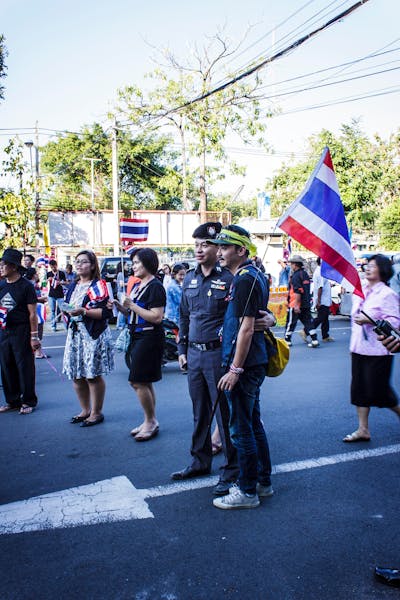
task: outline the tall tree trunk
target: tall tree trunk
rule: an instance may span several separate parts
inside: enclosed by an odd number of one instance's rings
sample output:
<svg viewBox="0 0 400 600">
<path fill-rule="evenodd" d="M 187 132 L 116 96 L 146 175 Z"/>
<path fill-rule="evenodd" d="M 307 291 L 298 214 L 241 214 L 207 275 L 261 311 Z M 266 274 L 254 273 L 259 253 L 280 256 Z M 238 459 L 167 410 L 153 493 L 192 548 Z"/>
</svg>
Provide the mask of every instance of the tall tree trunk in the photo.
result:
<svg viewBox="0 0 400 600">
<path fill-rule="evenodd" d="M 201 224 L 207 222 L 207 205 L 206 182 L 206 153 L 205 142 L 203 141 L 202 145 L 202 149 L 200 159 L 200 183 L 199 190 L 200 202 L 199 207 Z"/>
<path fill-rule="evenodd" d="M 179 131 L 181 140 L 182 150 L 182 199 L 183 209 L 187 211 L 190 209 L 189 204 L 188 198 L 187 179 L 187 157 L 185 141 L 184 126 L 182 121 L 179 127 Z"/>
</svg>

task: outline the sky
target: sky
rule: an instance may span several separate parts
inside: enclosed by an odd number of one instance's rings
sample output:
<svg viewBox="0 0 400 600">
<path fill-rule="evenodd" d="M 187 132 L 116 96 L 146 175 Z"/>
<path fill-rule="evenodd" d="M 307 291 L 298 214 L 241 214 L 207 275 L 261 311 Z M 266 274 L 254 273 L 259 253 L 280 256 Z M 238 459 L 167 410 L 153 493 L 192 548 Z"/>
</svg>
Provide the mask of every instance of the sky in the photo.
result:
<svg viewBox="0 0 400 600">
<path fill-rule="evenodd" d="M 107 113 L 114 107 L 117 89 L 133 83 L 146 89 L 150 84 L 144 75 L 155 68 L 156 49 L 168 48 L 181 60 L 190 60 L 194 43 L 202 48 L 209 36 L 224 28 L 224 35 L 236 44 L 250 27 L 240 55 L 226 67 L 232 70 L 248 65 L 255 59 L 272 54 L 354 4 L 355 0 L 204 0 L 200 3 L 176 0 L 146 2 L 134 0 L 18 0 L 0 0 L 0 32 L 5 35 L 8 50 L 5 98 L 0 105 L 0 147 L 18 130 L 23 141 L 33 138 L 30 130 L 38 122 L 40 128 L 78 131 L 85 124 L 107 121 Z M 386 138 L 399 127 L 397 106 L 400 88 L 398 70 L 400 63 L 399 0 L 370 0 L 349 16 L 260 72 L 272 103 L 282 114 L 269 120 L 265 136 L 276 156 L 267 155 L 259 150 L 243 149 L 241 142 L 232 138 L 227 141 L 229 155 L 247 168 L 247 177 L 228 177 L 217 190 L 233 194 L 243 184 L 241 199 L 268 187 L 266 181 L 291 154 L 298 160 L 304 155 L 307 137 L 325 128 L 339 133 L 341 125 L 359 117 L 363 129 L 371 137 L 375 132 Z M 387 53 L 375 58 L 321 73 L 305 79 L 303 75 L 366 57 L 379 51 Z M 371 97 L 345 103 L 333 104 L 338 100 L 362 95 Z M 327 86 L 302 92 L 300 88 L 309 87 L 312 82 Z M 369 73 L 388 69 L 392 71 L 366 77 Z M 361 78 L 338 84 L 338 80 L 352 77 Z M 393 94 L 376 95 L 387 89 L 396 90 Z M 48 140 L 41 129 L 40 145 Z M 302 78 L 283 84 L 279 83 L 294 77 Z M 276 96 L 285 91 L 297 92 L 284 96 Z"/>
</svg>

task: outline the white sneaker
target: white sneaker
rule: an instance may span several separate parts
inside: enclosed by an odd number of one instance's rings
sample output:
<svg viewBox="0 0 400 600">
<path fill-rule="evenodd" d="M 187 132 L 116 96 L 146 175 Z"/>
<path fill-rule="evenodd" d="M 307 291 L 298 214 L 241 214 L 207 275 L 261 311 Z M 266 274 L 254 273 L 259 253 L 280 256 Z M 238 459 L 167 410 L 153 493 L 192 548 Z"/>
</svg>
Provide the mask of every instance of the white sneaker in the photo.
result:
<svg viewBox="0 0 400 600">
<path fill-rule="evenodd" d="M 257 483 L 257 489 L 256 487 L 257 495 L 260 497 L 271 497 L 274 493 L 274 489 L 273 491 L 272 485 L 266 486 L 259 483 Z"/>
<path fill-rule="evenodd" d="M 317 340 L 312 340 L 311 342 L 307 344 L 309 348 L 315 348 L 319 347 L 320 344 L 319 343 Z"/>
<path fill-rule="evenodd" d="M 218 508 L 223 509 L 257 508 L 260 504 L 260 501 L 257 494 L 252 495 L 244 493 L 238 486 L 232 486 L 229 491 L 229 494 L 215 499 L 213 501 L 213 505 Z"/>
</svg>

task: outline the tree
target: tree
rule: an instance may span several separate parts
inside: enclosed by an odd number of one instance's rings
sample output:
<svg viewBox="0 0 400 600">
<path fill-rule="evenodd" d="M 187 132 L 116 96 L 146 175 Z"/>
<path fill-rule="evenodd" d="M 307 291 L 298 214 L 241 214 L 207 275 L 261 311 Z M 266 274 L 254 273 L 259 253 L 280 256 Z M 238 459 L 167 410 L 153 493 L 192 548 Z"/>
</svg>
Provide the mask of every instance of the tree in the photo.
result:
<svg viewBox="0 0 400 600">
<path fill-rule="evenodd" d="M 372 142 L 362 131 L 357 121 L 352 121 L 350 125 L 342 124 L 340 136 L 336 136 L 328 130 L 323 130 L 309 139 L 308 157 L 306 161 L 291 165 L 284 165 L 272 180 L 272 209 L 275 216 L 280 215 L 302 190 L 325 146 L 330 148 L 341 197 L 349 223 L 353 226 L 353 230 L 372 230 L 380 213 L 398 194 L 400 182 L 400 172 L 398 167 L 399 151 L 398 135 L 386 142 L 377 136 Z"/>
<path fill-rule="evenodd" d="M 2 163 L 3 170 L 7 177 L 14 177 L 18 183 L 18 194 L 10 187 L 0 187 L 0 210 L 1 220 L 4 226 L 4 236 L 0 241 L 0 247 L 3 249 L 8 246 L 25 247 L 31 245 L 34 241 L 34 205 L 32 193 L 33 191 L 32 185 L 26 183 L 25 164 L 23 160 L 23 144 L 18 138 L 10 139 L 4 151 L 7 157 Z"/>
<path fill-rule="evenodd" d="M 384 208 L 378 220 L 377 225 L 378 232 L 380 233 L 380 245 L 387 250 L 400 250 L 400 198 L 396 198 L 391 204 Z"/>
<path fill-rule="evenodd" d="M 5 77 L 6 77 L 6 73 L 7 67 L 5 63 L 5 60 L 8 54 L 5 44 L 5 39 L 3 34 L 0 34 L 0 80 Z M 4 99 L 4 86 L 0 84 L 0 100 Z"/>
<path fill-rule="evenodd" d="M 50 142 L 41 149 L 41 168 L 47 179 L 47 204 L 48 208 L 79 209 L 90 209 L 90 184 L 91 180 L 90 163 L 86 158 L 100 159 L 95 165 L 95 207 L 99 209 L 112 208 L 112 188 L 111 143 L 109 134 L 97 123 L 83 128 L 79 134 L 69 133 L 65 136 L 59 135 L 55 142 Z M 120 190 L 120 207 L 127 210 L 136 209 L 172 208 L 180 207 L 178 192 L 179 176 L 175 164 L 175 154 L 167 150 L 169 140 L 166 136 L 142 135 L 134 137 L 127 131 L 118 130 L 118 162 Z"/>
<path fill-rule="evenodd" d="M 204 95 L 211 90 L 217 77 L 221 78 L 221 69 L 228 60 L 232 58 L 241 46 L 232 47 L 217 33 L 200 52 L 196 46 L 192 53 L 192 62 L 180 62 L 170 53 L 166 54 L 168 71 L 173 73 L 174 77 L 169 77 L 165 71 L 157 69 L 148 76 L 155 81 L 155 87 L 145 95 L 138 87 L 128 86 L 119 92 L 120 103 L 118 108 L 135 124 L 153 127 L 173 126 L 177 130 L 182 150 L 182 191 L 184 208 L 188 208 L 189 202 L 187 186 L 188 178 L 188 157 L 198 162 L 200 210 L 203 216 L 207 208 L 207 198 L 206 185 L 211 182 L 216 173 L 222 174 L 217 167 L 227 160 L 223 144 L 229 132 L 232 132 L 248 143 L 253 140 L 264 145 L 262 135 L 265 130 L 265 119 L 270 113 L 262 114 L 257 89 L 261 83 L 259 76 L 255 75 L 251 82 L 235 84 L 198 102 L 189 102 L 193 97 Z M 230 162 L 230 167 L 233 172 L 238 172 L 238 166 Z"/>
</svg>

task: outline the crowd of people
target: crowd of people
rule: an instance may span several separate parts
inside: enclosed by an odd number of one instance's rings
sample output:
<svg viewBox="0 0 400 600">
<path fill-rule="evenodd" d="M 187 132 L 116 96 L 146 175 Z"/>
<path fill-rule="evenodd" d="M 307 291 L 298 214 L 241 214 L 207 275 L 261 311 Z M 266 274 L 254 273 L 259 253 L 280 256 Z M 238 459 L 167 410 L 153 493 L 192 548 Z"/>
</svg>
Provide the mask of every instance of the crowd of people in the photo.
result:
<svg viewBox="0 0 400 600">
<path fill-rule="evenodd" d="M 35 390 L 35 359 L 44 356 L 41 346 L 44 319 L 40 317 L 45 302 L 49 304 L 51 328 L 55 330 L 61 321 L 67 330 L 62 372 L 71 380 L 81 409 L 70 422 L 89 428 L 104 422 L 103 408 L 106 386 L 104 377 L 114 369 L 114 350 L 109 321 L 116 310 L 129 330 L 129 380 L 143 411 L 143 421 L 132 429 L 131 434 L 137 442 L 149 441 L 159 433 L 154 383 L 161 379 L 164 341 L 163 318 L 179 324 L 178 360 L 180 368 L 187 373 L 188 388 L 193 410 L 193 430 L 189 465 L 171 474 L 172 480 L 183 480 L 210 474 L 216 438 L 224 456 L 217 485 L 213 489 L 215 506 L 220 509 L 251 508 L 259 506 L 260 498 L 273 495 L 270 451 L 264 425 L 261 419 L 259 398 L 268 360 L 263 331 L 276 323 L 274 315 L 268 311 L 269 279 L 254 259 L 256 251 L 246 230 L 234 225 L 224 227 L 219 223 L 204 223 L 193 232 L 196 267 L 189 270 L 186 264 L 164 265 L 160 271 L 157 253 L 149 248 L 136 248 L 132 254 L 133 275 L 121 287 L 122 293 L 111 300 L 106 282 L 101 279 L 96 255 L 91 250 L 82 250 L 76 255 L 74 264 L 61 271 L 54 259 L 50 261 L 47 276 L 47 294 L 44 294 L 34 267 L 35 259 L 12 248 L 5 249 L 0 261 L 0 361 L 3 390 L 6 402 L 0 409 L 0 413 L 16 410 L 25 415 L 32 413 L 38 402 Z M 344 443 L 365 442 L 371 439 L 368 419 L 371 407 L 388 407 L 400 417 L 398 399 L 390 385 L 393 357 L 400 347 L 396 332 L 400 326 L 399 294 L 388 285 L 396 273 L 388 257 L 378 254 L 368 258 L 363 281 L 364 300 L 354 296 L 351 327 L 351 402 L 357 409 L 358 429 L 343 438 Z M 319 262 L 313 277 L 314 289 L 311 295 L 310 278 L 301 256 L 295 254 L 282 262 L 279 282 L 288 287 L 288 311 L 284 337 L 290 346 L 298 319 L 305 327 L 300 333 L 310 348 L 318 348 L 317 327 L 321 327 L 322 342 L 334 341 L 329 332 L 330 283 L 321 275 Z M 376 336 L 374 326 L 385 319 L 393 329 L 393 335 Z M 215 412 L 217 429 L 212 437 L 210 426 Z M 316 309 L 316 317 L 312 318 L 311 305 Z"/>
</svg>

